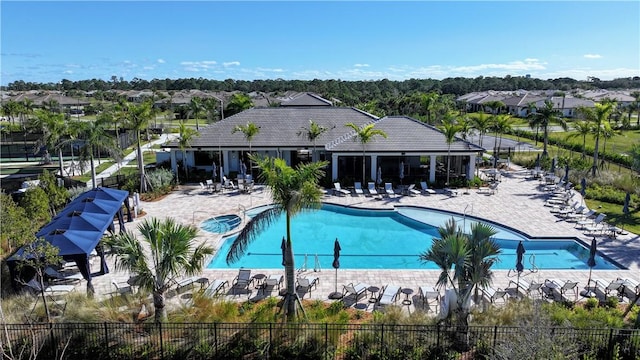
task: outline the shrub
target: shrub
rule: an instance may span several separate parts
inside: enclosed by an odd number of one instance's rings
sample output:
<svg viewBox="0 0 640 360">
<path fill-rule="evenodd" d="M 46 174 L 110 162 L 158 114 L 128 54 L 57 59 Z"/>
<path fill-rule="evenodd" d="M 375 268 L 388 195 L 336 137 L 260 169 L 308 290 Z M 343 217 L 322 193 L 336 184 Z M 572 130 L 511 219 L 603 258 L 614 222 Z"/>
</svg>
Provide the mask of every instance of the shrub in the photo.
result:
<svg viewBox="0 0 640 360">
<path fill-rule="evenodd" d="M 599 303 L 598 299 L 596 298 L 590 298 L 585 302 L 584 307 L 587 310 L 591 310 L 597 307 Z"/>
</svg>

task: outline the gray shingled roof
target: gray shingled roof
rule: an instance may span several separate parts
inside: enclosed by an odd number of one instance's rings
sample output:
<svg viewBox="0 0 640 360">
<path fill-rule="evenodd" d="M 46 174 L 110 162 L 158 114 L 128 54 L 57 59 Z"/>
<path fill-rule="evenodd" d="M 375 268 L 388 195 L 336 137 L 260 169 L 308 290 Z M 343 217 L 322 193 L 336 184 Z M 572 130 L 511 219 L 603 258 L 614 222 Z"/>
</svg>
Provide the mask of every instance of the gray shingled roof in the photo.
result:
<svg viewBox="0 0 640 360">
<path fill-rule="evenodd" d="M 360 126 L 375 121 L 377 117 L 353 108 L 343 107 L 308 107 L 304 108 L 290 107 L 270 107 L 268 108 L 255 108 L 244 111 L 200 129 L 200 135 L 194 138 L 191 143 L 191 147 L 243 147 L 248 145 L 242 132 L 232 133 L 232 129 L 238 125 L 245 125 L 251 122 L 260 127 L 260 131 L 252 140 L 252 148 L 301 147 L 310 147 L 314 145 L 303 135 L 297 133 L 309 127 L 309 119 L 329 129 L 318 138 L 316 142 L 318 148 L 350 131 L 343 125 L 350 122 Z M 174 142 L 167 147 L 177 147 L 177 143 Z"/>
<path fill-rule="evenodd" d="M 406 116 L 390 116 L 378 120 L 375 124 L 375 128 L 383 131 L 387 134 L 387 138 L 376 136 L 366 146 L 367 151 L 380 152 L 446 152 L 448 148 L 444 134 L 434 127 Z M 355 133 L 351 132 L 351 136 L 336 144 L 328 145 L 327 150 L 335 152 L 341 152 L 362 151 L 362 145 L 359 141 L 355 140 Z M 459 138 L 457 138 L 451 145 L 451 152 L 467 152 L 471 151 L 476 152 L 483 149 Z"/>
<path fill-rule="evenodd" d="M 287 101 L 283 101 L 279 106 L 333 106 L 332 102 L 312 93 L 304 93 L 297 96 L 292 99 Z"/>
</svg>

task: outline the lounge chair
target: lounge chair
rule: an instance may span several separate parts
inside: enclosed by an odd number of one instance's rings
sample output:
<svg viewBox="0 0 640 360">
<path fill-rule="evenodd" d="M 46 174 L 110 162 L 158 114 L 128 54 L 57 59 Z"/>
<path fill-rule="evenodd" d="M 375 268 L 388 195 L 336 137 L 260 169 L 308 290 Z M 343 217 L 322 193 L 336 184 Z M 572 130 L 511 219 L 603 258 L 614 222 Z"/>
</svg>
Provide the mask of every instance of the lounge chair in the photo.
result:
<svg viewBox="0 0 640 360">
<path fill-rule="evenodd" d="M 580 215 L 575 217 L 576 226 L 574 227 L 578 227 L 582 228 L 589 224 L 593 222 L 593 217 L 598 215 L 596 215 L 596 210 L 591 209 L 586 212 Z"/>
<path fill-rule="evenodd" d="M 362 188 L 361 182 L 355 182 L 354 185 L 356 195 L 364 195 L 364 192 Z"/>
<path fill-rule="evenodd" d="M 569 293 L 569 292 L 573 292 L 575 296 L 575 300 L 579 299 L 578 298 L 578 283 L 570 280 L 564 281 L 559 280 L 555 279 L 546 279 L 543 287 L 543 291 L 547 298 L 556 299 L 556 292 L 560 295 L 560 301 L 569 300 L 565 295 Z"/>
<path fill-rule="evenodd" d="M 224 280 L 217 279 L 212 282 L 209 285 L 205 290 L 203 294 L 203 296 L 210 298 L 217 296 L 219 292 L 224 290 L 228 285 L 228 281 Z"/>
<path fill-rule="evenodd" d="M 264 281 L 261 285 L 260 288 L 262 290 L 263 294 L 266 294 L 267 290 L 270 292 L 276 289 L 280 290 L 282 282 L 284 281 L 284 276 L 282 275 L 269 275 Z"/>
<path fill-rule="evenodd" d="M 605 228 L 603 221 L 607 214 L 601 213 L 593 220 L 593 223 L 584 227 L 583 230 L 584 230 L 586 234 L 591 235 L 595 234 L 597 232 L 603 232 Z"/>
<path fill-rule="evenodd" d="M 395 196 L 395 193 L 393 189 L 392 183 L 385 183 L 385 193 L 389 196 Z"/>
<path fill-rule="evenodd" d="M 318 282 L 319 282 L 319 278 L 317 277 L 298 277 L 297 280 L 296 288 L 297 290 L 301 290 L 303 292 L 302 299 L 308 292 L 311 297 L 311 293 L 312 289 L 316 287 Z"/>
<path fill-rule="evenodd" d="M 494 304 L 495 303 L 499 300 L 505 301 L 505 296 L 506 298 L 507 293 L 506 291 L 499 288 L 495 289 L 494 288 L 489 286 L 490 287 L 484 288 L 482 290 L 483 296 L 487 298 L 488 299 L 490 303 Z"/>
<path fill-rule="evenodd" d="M 518 292 L 522 289 L 523 294 L 531 298 L 535 291 L 538 295 L 542 296 L 542 283 L 530 282 L 520 278 L 518 282 L 511 280 L 509 285 L 514 284 Z"/>
<path fill-rule="evenodd" d="M 418 293 L 419 297 L 422 301 L 422 303 L 428 307 L 428 310 L 433 310 L 436 314 L 440 300 L 440 295 L 439 291 L 432 286 L 421 286 Z M 433 309 L 430 307 L 433 306 Z"/>
<path fill-rule="evenodd" d="M 121 295 L 121 296 L 134 293 L 133 292 L 133 287 L 127 282 L 120 282 L 112 281 L 112 285 L 114 286 L 115 290 L 114 294 Z"/>
<path fill-rule="evenodd" d="M 344 300 L 349 297 L 353 296 L 356 302 L 357 302 L 360 295 L 365 294 L 366 294 L 366 292 L 369 287 L 369 285 L 362 283 L 357 283 L 355 286 L 352 282 L 348 284 L 343 286 L 343 300 Z"/>
<path fill-rule="evenodd" d="M 612 292 L 616 292 L 614 296 L 618 296 L 623 290 L 623 286 L 624 280 L 619 278 L 611 281 L 600 279 L 591 279 L 589 283 L 586 288 L 587 290 L 597 292 L 595 291 L 599 290 L 604 294 L 605 298 L 612 296 Z"/>
<path fill-rule="evenodd" d="M 393 285 L 384 286 L 377 302 L 378 306 L 384 306 L 391 305 L 397 302 L 400 291 L 400 287 Z"/>
<path fill-rule="evenodd" d="M 373 182 L 368 182 L 368 191 L 371 196 L 379 195 L 376 189 L 375 183 Z"/>
<path fill-rule="evenodd" d="M 422 194 L 421 193 L 421 191 L 415 188 L 415 184 L 411 184 L 407 189 L 407 193 L 411 195 L 411 194 L 416 195 Z"/>
<path fill-rule="evenodd" d="M 628 298 L 630 301 L 634 301 L 639 294 L 640 294 L 640 283 L 634 280 L 627 278 L 625 279 L 619 279 L 622 280 L 622 285 L 621 292 L 623 296 Z"/>
<path fill-rule="evenodd" d="M 187 278 L 185 278 L 175 282 L 176 284 L 176 291 L 179 293 L 184 290 L 188 288 L 190 288 L 198 281 L 199 277 L 195 276 Z"/>
<path fill-rule="evenodd" d="M 213 191 L 214 189 L 214 183 L 212 179 L 207 179 L 206 182 L 206 187 L 209 192 Z"/>
<path fill-rule="evenodd" d="M 31 279 L 26 285 L 31 291 L 34 295 L 38 295 L 42 293 L 50 297 L 65 295 L 75 290 L 75 285 L 62 285 L 64 284 L 56 285 L 45 285 L 44 290 L 39 281 L 35 278 Z"/>
<path fill-rule="evenodd" d="M 477 192 L 480 193 L 484 193 L 490 195 L 494 195 L 497 190 L 497 188 L 499 183 L 497 182 L 493 182 L 495 183 L 492 183 L 488 186 L 479 187 Z"/>
<path fill-rule="evenodd" d="M 455 197 L 458 196 L 458 190 L 453 188 L 448 188 L 448 187 L 443 189 L 445 193 L 446 194 L 451 197 Z"/>
<path fill-rule="evenodd" d="M 62 273 L 51 267 L 46 267 L 44 272 L 47 277 L 52 280 L 56 282 L 78 282 L 84 278 L 81 273 L 68 274 Z"/>
<path fill-rule="evenodd" d="M 238 275 L 233 279 L 232 283 L 232 287 L 235 294 L 239 290 L 247 290 L 250 296 L 251 292 L 249 289 L 250 284 L 253 282 L 253 278 L 252 278 L 250 269 L 239 269 Z"/>
<path fill-rule="evenodd" d="M 420 182 L 421 190 L 422 194 L 427 194 L 425 195 L 434 194 L 437 192 L 434 190 L 429 188 L 426 181 L 422 181 Z"/>
<path fill-rule="evenodd" d="M 334 183 L 334 195 L 350 195 L 350 192 L 347 190 L 341 188 L 341 184 L 339 182 L 335 182 L 337 183 Z"/>
</svg>

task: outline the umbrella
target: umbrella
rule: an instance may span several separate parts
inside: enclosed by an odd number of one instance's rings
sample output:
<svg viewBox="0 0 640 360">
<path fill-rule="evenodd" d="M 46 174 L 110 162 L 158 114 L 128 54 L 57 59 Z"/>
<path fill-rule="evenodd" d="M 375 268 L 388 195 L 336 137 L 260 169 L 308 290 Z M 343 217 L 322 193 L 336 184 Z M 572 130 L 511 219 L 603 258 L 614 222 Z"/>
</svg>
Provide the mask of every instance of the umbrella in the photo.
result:
<svg viewBox="0 0 640 360">
<path fill-rule="evenodd" d="M 539 170 L 540 168 L 540 155 L 538 152 L 536 159 L 535 166 L 536 170 Z"/>
<path fill-rule="evenodd" d="M 220 166 L 220 182 L 223 183 L 224 178 L 225 174 L 224 171 L 224 167 L 222 166 Z"/>
<path fill-rule="evenodd" d="M 631 196 L 629 192 L 627 192 L 625 196 L 623 207 L 623 214 L 625 219 L 629 212 L 630 200 Z M 625 235 L 628 234 L 624 232 L 624 221 L 623 224 L 620 235 Z"/>
<path fill-rule="evenodd" d="M 285 266 L 286 266 L 286 250 L 287 246 L 285 238 L 283 237 L 281 245 L 282 255 L 282 265 Z"/>
<path fill-rule="evenodd" d="M 587 188 L 586 179 L 582 177 L 580 185 L 581 186 L 580 193 L 583 198 L 583 200 L 586 194 L 586 186 Z"/>
<path fill-rule="evenodd" d="M 524 254 L 526 251 L 523 245 L 523 241 L 520 241 L 518 245 L 516 253 L 517 255 L 516 270 L 520 273 L 524 270 L 523 259 Z"/>
<path fill-rule="evenodd" d="M 333 255 L 334 259 L 332 265 L 335 269 L 336 270 L 335 281 L 335 291 L 329 295 L 329 298 L 334 299 L 338 299 L 342 297 L 341 293 L 337 291 L 337 272 L 340 265 L 339 259 L 340 255 L 341 248 L 338 240 L 336 237 L 334 244 Z"/>
<path fill-rule="evenodd" d="M 212 165 L 212 179 L 215 179 L 217 175 L 217 167 L 215 163 L 215 161 Z"/>
<path fill-rule="evenodd" d="M 405 175 L 404 174 L 404 163 L 403 160 L 400 164 L 399 175 L 399 177 L 402 184 L 402 181 Z"/>
<path fill-rule="evenodd" d="M 556 160 L 557 159 L 553 158 L 551 164 L 550 171 L 551 173 L 555 173 L 556 164 Z"/>
<path fill-rule="evenodd" d="M 567 163 L 565 167 L 565 169 L 564 182 L 567 183 L 569 182 L 569 164 Z"/>
<path fill-rule="evenodd" d="M 587 284 L 587 294 L 586 292 L 587 297 L 592 297 L 596 295 L 594 293 L 590 291 L 590 287 L 589 287 L 591 280 L 592 273 L 592 269 L 596 266 L 595 255 L 596 257 L 597 249 L 596 239 L 595 236 L 592 240 L 590 248 L 589 257 L 587 264 L 590 268 L 589 277 Z"/>
<path fill-rule="evenodd" d="M 382 183 L 382 174 L 381 167 L 378 167 L 376 179 L 376 182 L 378 185 Z"/>
</svg>

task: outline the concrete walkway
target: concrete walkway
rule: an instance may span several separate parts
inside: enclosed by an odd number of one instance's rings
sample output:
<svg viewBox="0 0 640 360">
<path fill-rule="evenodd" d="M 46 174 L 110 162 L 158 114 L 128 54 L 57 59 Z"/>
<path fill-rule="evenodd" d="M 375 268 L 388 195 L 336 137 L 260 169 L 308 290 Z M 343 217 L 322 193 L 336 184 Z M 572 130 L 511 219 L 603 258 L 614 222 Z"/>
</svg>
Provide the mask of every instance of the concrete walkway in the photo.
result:
<svg viewBox="0 0 640 360">
<path fill-rule="evenodd" d="M 497 193 L 490 195 L 472 188 L 466 195 L 464 188 L 456 198 L 440 193 L 432 195 L 400 196 L 377 199 L 367 196 L 340 196 L 326 195 L 323 201 L 353 207 L 393 209 L 396 205 L 409 205 L 440 209 L 473 216 L 500 223 L 534 237 L 576 237 L 589 244 L 591 238 L 575 227 L 574 223 L 564 221 L 553 215 L 544 204 L 548 194 L 541 190 L 540 180 L 530 179 L 528 170 L 504 171 Z M 237 214 L 243 217 L 244 210 L 271 203 L 271 199 L 267 189 L 260 187 L 251 194 L 242 194 L 235 192 L 212 194 L 196 185 L 183 186 L 159 201 L 143 202 L 141 206 L 146 215 L 127 225 L 128 230 L 136 231 L 137 224 L 143 219 L 152 217 L 161 218 L 172 217 L 185 224 L 198 225 L 204 220 L 217 215 Z M 420 286 L 435 286 L 439 273 L 435 270 L 366 270 L 340 269 L 336 272 L 332 269 L 322 269 L 318 272 L 310 271 L 298 272 L 302 276 L 319 277 L 319 285 L 306 298 L 330 301 L 327 296 L 336 289 L 341 292 L 345 283 L 363 283 L 381 288 L 388 284 L 412 289 L 413 293 L 407 297 L 413 301 L 406 309 L 411 312 L 422 306 L 417 296 Z M 605 236 L 598 236 L 598 250 L 627 269 L 620 270 L 593 270 L 592 278 L 610 280 L 622 278 L 640 279 L 640 236 L 633 233 L 612 238 Z M 581 290 L 587 284 L 589 270 L 540 270 L 536 272 L 525 270 L 521 277 L 529 281 L 542 282 L 546 279 L 556 279 L 577 281 Z M 95 287 L 99 295 L 105 296 L 113 291 L 112 281 L 126 281 L 130 275 L 113 271 L 109 274 L 94 278 Z M 220 270 L 206 269 L 201 276 L 211 280 L 220 279 L 232 282 L 239 270 Z M 510 280 L 516 280 L 512 271 L 495 270 L 493 287 L 505 289 L 510 288 Z M 252 287 L 250 293 L 236 294 L 228 292 L 226 298 L 242 301 L 249 299 L 257 300 L 266 295 Z M 222 236 L 200 230 L 198 238 L 220 249 Z M 252 274 L 279 275 L 284 273 L 282 269 L 252 269 Z M 371 310 L 374 305 L 362 297 L 358 302 L 350 303 L 358 308 Z M 170 295 L 174 303 L 184 302 L 192 293 Z M 110 269 L 114 268 L 110 259 Z"/>
</svg>

